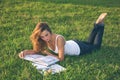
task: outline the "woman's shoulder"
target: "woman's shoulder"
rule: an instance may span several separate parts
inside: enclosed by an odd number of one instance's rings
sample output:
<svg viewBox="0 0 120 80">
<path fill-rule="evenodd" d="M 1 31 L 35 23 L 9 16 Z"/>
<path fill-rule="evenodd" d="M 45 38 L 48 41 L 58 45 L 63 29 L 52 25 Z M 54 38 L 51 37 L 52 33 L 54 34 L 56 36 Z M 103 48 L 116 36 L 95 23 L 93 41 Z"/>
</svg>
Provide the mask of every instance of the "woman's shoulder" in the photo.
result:
<svg viewBox="0 0 120 80">
<path fill-rule="evenodd" d="M 57 44 L 63 44 L 61 43 L 65 44 L 66 42 L 65 38 L 64 37 L 64 36 L 57 34 L 56 36 L 56 40 Z"/>
<path fill-rule="evenodd" d="M 60 42 L 61 41 L 65 42 L 66 41 L 64 37 L 65 36 L 63 36 L 59 34 L 55 34 L 56 36 L 55 40 L 56 38 L 55 42 L 56 41 Z"/>
<path fill-rule="evenodd" d="M 56 34 L 56 39 L 59 38 L 60 39 L 61 38 L 65 39 L 64 36 L 60 35 L 61 34 Z"/>
</svg>

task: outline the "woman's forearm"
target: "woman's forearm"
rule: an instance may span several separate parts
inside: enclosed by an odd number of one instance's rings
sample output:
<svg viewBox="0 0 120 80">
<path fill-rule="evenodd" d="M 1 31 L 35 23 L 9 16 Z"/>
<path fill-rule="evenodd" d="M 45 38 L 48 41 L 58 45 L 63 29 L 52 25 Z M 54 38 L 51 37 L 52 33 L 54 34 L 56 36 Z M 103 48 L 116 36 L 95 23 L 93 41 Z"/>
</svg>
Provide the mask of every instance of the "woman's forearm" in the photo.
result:
<svg viewBox="0 0 120 80">
<path fill-rule="evenodd" d="M 26 55 L 33 54 L 35 54 L 38 53 L 33 50 L 25 50 L 22 52 Z"/>
<path fill-rule="evenodd" d="M 25 51 L 21 51 L 19 54 L 19 57 L 22 58 L 26 57 L 25 56 L 25 55 L 34 54 L 38 53 L 33 50 L 23 50 Z"/>
<path fill-rule="evenodd" d="M 59 59 L 59 57 L 51 53 L 46 50 L 43 52 L 47 55 L 53 56 Z"/>
</svg>

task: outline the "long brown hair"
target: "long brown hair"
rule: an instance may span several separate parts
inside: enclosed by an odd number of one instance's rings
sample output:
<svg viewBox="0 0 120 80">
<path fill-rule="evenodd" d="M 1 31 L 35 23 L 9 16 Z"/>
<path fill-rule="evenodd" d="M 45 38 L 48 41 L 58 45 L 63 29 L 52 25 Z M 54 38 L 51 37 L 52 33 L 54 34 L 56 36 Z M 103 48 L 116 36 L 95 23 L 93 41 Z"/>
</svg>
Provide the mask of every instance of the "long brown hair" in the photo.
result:
<svg viewBox="0 0 120 80">
<path fill-rule="evenodd" d="M 33 47 L 33 50 L 37 52 L 43 52 L 46 48 L 47 46 L 45 41 L 44 41 L 40 38 L 41 32 L 43 32 L 45 30 L 49 31 L 51 34 L 52 32 L 47 23 L 43 22 L 38 22 L 30 37 Z"/>
</svg>

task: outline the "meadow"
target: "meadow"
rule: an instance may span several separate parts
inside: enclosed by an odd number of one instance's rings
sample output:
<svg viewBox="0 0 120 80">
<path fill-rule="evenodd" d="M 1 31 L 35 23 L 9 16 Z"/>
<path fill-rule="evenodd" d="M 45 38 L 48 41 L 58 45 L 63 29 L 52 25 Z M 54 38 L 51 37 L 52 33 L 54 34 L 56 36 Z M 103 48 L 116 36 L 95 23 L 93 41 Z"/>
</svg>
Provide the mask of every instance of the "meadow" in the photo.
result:
<svg viewBox="0 0 120 80">
<path fill-rule="evenodd" d="M 120 80 L 120 4 L 120 0 L 0 0 L 0 80 Z M 31 34 L 37 23 L 37 22 L 41 21 L 43 22 L 47 22 L 52 29 L 53 32 L 59 34 L 63 35 L 66 39 L 66 40 L 73 39 L 86 40 L 89 35 L 89 34 L 93 27 L 93 25 L 95 21 L 102 12 L 107 12 L 108 14 L 104 22 L 105 22 L 105 30 L 101 50 L 92 52 L 91 54 L 88 54 L 80 56 L 65 56 L 65 60 L 61 62 L 58 63 L 63 66 L 68 70 L 57 74 L 45 76 L 41 75 L 31 64 L 30 62 L 24 60 L 19 58 L 18 55 L 19 52 L 26 49 L 32 49 L 32 45 L 29 37 Z"/>
</svg>

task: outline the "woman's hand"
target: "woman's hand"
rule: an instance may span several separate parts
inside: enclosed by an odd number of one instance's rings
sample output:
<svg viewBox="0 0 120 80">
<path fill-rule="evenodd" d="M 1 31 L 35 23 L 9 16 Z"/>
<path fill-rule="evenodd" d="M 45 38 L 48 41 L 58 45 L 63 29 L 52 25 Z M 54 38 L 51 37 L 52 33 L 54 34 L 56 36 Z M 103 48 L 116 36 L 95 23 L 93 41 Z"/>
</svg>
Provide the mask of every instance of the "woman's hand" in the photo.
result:
<svg viewBox="0 0 120 80">
<path fill-rule="evenodd" d="M 24 58 L 26 56 L 24 55 L 32 54 L 36 54 L 38 53 L 33 50 L 23 50 L 25 51 L 21 51 L 18 56 L 21 58 Z"/>
<path fill-rule="evenodd" d="M 22 50 L 19 54 L 19 56 L 20 58 L 24 58 L 24 52 Z"/>
<path fill-rule="evenodd" d="M 19 54 L 19 57 L 22 58 L 24 58 L 26 54 L 25 50 L 26 51 L 25 49 L 23 52 L 22 50 Z"/>
</svg>

